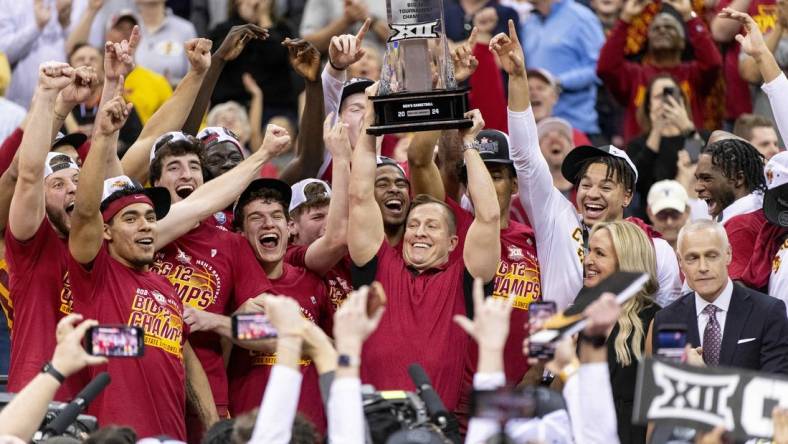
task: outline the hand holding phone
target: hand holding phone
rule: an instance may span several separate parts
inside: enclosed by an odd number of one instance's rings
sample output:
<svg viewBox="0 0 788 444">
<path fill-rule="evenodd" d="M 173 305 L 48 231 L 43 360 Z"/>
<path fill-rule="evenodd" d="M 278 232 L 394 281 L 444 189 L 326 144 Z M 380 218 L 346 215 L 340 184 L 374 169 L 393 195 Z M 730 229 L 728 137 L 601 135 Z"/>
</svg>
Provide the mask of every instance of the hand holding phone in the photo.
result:
<svg viewBox="0 0 788 444">
<path fill-rule="evenodd" d="M 547 302 L 532 302 L 529 306 L 529 331 L 532 332 L 540 326 L 544 325 L 545 321 L 556 314 L 557 310 L 555 302 L 549 301 Z M 529 339 L 529 348 L 528 353 L 529 357 L 536 358 L 542 360 L 548 360 L 552 359 L 555 353 L 555 344 L 547 340 L 543 340 L 542 335 L 532 335 Z"/>
<path fill-rule="evenodd" d="M 85 347 L 89 355 L 95 356 L 118 357 L 139 357 L 143 356 L 144 350 L 144 330 L 140 327 L 134 327 L 123 325 L 98 325 L 88 329 L 85 339 Z"/>
<path fill-rule="evenodd" d="M 687 343 L 687 327 L 684 325 L 677 324 L 675 325 L 667 325 L 661 326 L 657 332 L 657 343 L 656 356 L 672 362 L 682 362 L 685 358 L 685 346 Z"/>
<path fill-rule="evenodd" d="M 273 338 L 277 337 L 278 334 L 276 329 L 264 313 L 239 313 L 232 316 L 232 330 L 233 338 L 244 341 L 247 340 L 255 340 Z"/>
</svg>

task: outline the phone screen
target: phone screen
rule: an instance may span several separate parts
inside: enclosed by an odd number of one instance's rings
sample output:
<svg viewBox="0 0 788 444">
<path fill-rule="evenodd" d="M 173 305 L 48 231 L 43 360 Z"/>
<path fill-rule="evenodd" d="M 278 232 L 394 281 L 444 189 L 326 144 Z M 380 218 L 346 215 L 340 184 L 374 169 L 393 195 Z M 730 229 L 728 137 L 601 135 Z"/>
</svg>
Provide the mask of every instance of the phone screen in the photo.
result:
<svg viewBox="0 0 788 444">
<path fill-rule="evenodd" d="M 545 321 L 557 313 L 555 302 L 550 301 L 548 302 L 534 302 L 529 305 L 529 331 L 538 324 L 544 325 Z M 529 347 L 529 356 L 540 359 L 552 359 L 555 351 L 555 344 L 541 340 L 539 335 L 530 336 Z"/>
<path fill-rule="evenodd" d="M 489 391 L 474 391 L 472 398 L 472 411 L 474 417 L 496 420 L 497 421 L 519 418 L 529 418 L 533 417 L 536 411 L 536 407 L 537 399 L 532 390 L 512 388 L 513 387 L 503 387 L 498 389 Z"/>
<path fill-rule="evenodd" d="M 232 321 L 233 337 L 239 340 L 255 340 L 277 337 L 277 331 L 265 314 L 261 313 L 248 313 L 246 314 L 237 314 L 232 316 Z"/>
<path fill-rule="evenodd" d="M 86 349 L 89 354 L 97 356 L 116 357 L 138 357 L 143 355 L 144 347 L 144 333 L 141 327 L 117 326 L 99 325 L 89 329 L 86 336 Z"/>
<path fill-rule="evenodd" d="M 667 360 L 678 362 L 682 360 L 684 354 L 684 350 L 687 340 L 686 328 L 682 327 L 674 327 L 672 328 L 661 328 L 657 333 L 657 356 L 661 357 Z"/>
<path fill-rule="evenodd" d="M 684 150 L 687 152 L 692 163 L 697 163 L 701 150 L 703 146 L 703 142 L 694 137 L 687 140 L 684 146 Z"/>
</svg>

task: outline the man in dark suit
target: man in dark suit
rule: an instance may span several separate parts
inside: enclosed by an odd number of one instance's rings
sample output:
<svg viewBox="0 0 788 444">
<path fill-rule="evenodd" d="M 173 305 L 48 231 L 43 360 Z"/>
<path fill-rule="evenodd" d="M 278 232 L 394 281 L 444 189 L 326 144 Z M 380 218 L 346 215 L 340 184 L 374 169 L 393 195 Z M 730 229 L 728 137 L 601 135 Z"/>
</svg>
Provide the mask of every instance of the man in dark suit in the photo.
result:
<svg viewBox="0 0 788 444">
<path fill-rule="evenodd" d="M 678 235 L 678 252 L 679 262 L 689 287 L 695 291 L 686 294 L 656 314 L 652 331 L 652 344 L 656 351 L 659 326 L 670 324 L 685 324 L 687 328 L 687 342 L 694 347 L 701 347 L 700 353 L 707 366 L 729 366 L 774 373 L 788 374 L 788 322 L 784 301 L 746 288 L 732 282 L 727 274 L 732 255 L 726 232 L 720 224 L 705 219 L 686 225 Z"/>
</svg>

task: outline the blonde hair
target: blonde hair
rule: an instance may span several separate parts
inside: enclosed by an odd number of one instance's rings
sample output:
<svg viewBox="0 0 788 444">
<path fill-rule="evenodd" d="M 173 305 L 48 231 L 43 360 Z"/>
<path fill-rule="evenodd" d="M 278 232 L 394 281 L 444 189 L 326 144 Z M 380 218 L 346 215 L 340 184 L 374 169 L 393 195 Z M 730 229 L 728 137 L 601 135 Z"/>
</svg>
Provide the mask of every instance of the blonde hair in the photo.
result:
<svg viewBox="0 0 788 444">
<path fill-rule="evenodd" d="M 643 230 L 633 223 L 625 221 L 597 223 L 591 233 L 592 237 L 598 230 L 607 230 L 611 237 L 617 260 L 617 271 L 636 272 L 643 272 L 648 273 L 650 277 L 643 289 L 632 298 L 623 304 L 621 314 L 617 322 L 619 331 L 614 343 L 616 361 L 623 366 L 631 365 L 633 355 L 636 360 L 640 360 L 644 356 L 641 347 L 647 326 L 644 326 L 638 314 L 643 309 L 655 303 L 653 296 L 658 291 L 658 283 L 656 275 L 656 260 L 655 251 L 652 243 Z M 631 333 L 632 337 L 628 345 L 627 340 Z"/>
</svg>

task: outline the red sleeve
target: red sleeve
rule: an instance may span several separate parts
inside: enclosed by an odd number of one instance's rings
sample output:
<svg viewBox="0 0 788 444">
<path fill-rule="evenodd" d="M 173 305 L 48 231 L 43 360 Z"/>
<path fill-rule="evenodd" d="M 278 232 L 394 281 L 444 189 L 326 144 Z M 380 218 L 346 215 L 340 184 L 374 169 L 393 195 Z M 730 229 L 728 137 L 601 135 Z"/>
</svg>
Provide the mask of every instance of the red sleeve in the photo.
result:
<svg viewBox="0 0 788 444">
<path fill-rule="evenodd" d="M 747 268 L 751 257 L 752 257 L 758 232 L 757 230 L 753 232 L 752 219 L 745 215 L 741 215 L 733 218 L 724 225 L 728 236 L 732 251 L 732 260 L 728 268 L 729 277 L 733 280 L 740 280 Z"/>
<path fill-rule="evenodd" d="M 272 287 L 270 282 L 258 262 L 254 253 L 246 240 L 240 236 L 232 235 L 237 237 L 235 251 L 236 252 L 233 266 L 234 288 L 232 299 L 228 305 L 228 310 L 232 312 L 236 310 L 244 302 L 261 294 L 270 291 Z"/>
<path fill-rule="evenodd" d="M 621 103 L 625 105 L 629 103 L 632 92 L 632 81 L 639 77 L 635 72 L 642 69 L 638 64 L 626 61 L 625 56 L 626 42 L 629 25 L 622 20 L 618 20 L 600 51 L 597 67 L 597 74 L 616 99 Z"/>
<path fill-rule="evenodd" d="M 68 271 L 73 297 L 81 306 L 92 303 L 96 294 L 95 289 L 100 288 L 103 284 L 103 272 L 108 266 L 107 261 L 110 260 L 108 251 L 105 243 L 100 249 L 92 263 L 87 265 L 78 263 L 69 253 L 68 258 Z"/>
<path fill-rule="evenodd" d="M 17 128 L 5 139 L 0 147 L 0 175 L 2 175 L 9 167 L 22 141 L 23 131 L 21 128 Z"/>
<path fill-rule="evenodd" d="M 493 54 L 485 45 L 478 43 L 473 47 L 473 54 L 477 59 L 479 64 L 475 72 L 469 79 L 470 90 L 469 97 L 470 107 L 479 109 L 484 119 L 486 128 L 499 130 L 508 133 L 507 99 L 504 89 L 502 75 L 495 62 Z"/>
<path fill-rule="evenodd" d="M 289 245 L 286 251 L 284 258 L 284 262 L 297 267 L 306 268 L 305 256 L 309 246 L 295 245 Z"/>
<path fill-rule="evenodd" d="M 692 46 L 695 58 L 690 64 L 690 79 L 693 89 L 699 92 L 709 92 L 714 85 L 714 82 L 722 65 L 722 57 L 707 28 L 703 21 L 698 16 L 686 22 L 686 27 L 688 31 L 688 40 Z"/>
</svg>

